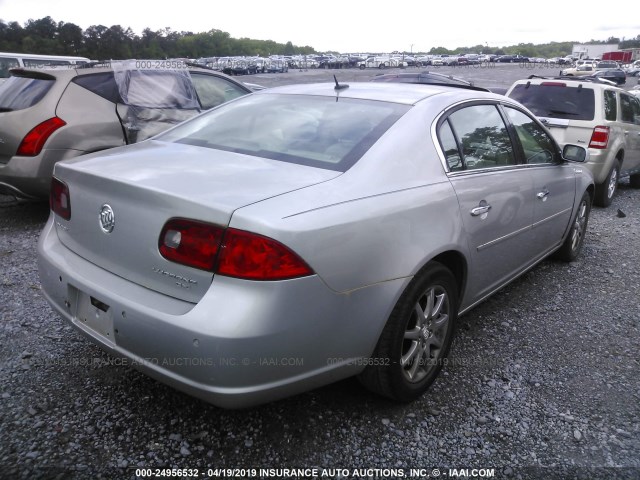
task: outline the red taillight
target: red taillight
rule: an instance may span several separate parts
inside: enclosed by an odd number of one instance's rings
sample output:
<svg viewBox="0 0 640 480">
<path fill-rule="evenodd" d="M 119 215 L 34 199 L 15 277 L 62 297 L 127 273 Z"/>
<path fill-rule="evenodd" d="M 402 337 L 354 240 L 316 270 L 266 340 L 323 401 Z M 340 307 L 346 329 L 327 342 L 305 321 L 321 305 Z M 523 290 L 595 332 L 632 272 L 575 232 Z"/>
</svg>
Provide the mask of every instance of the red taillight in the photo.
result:
<svg viewBox="0 0 640 480">
<path fill-rule="evenodd" d="M 603 149 L 607 147 L 608 143 L 610 128 L 606 126 L 596 126 L 593 131 L 588 148 Z"/>
<path fill-rule="evenodd" d="M 250 280 L 285 280 L 314 274 L 312 269 L 296 254 L 278 241 L 253 233 L 231 228 L 227 229 L 203 222 L 185 219 L 172 219 L 167 222 L 161 232 L 159 240 L 159 250 L 163 257 L 170 261 L 227 276 Z"/>
<path fill-rule="evenodd" d="M 310 275 L 314 272 L 299 256 L 282 244 L 270 238 L 248 232 L 229 228 L 226 233 L 217 268 L 218 274 L 234 277 L 253 280 L 282 280 Z"/>
<path fill-rule="evenodd" d="M 171 261 L 204 270 L 213 272 L 224 229 L 221 227 L 202 222 L 184 219 L 172 219 L 167 222 L 161 232 L 159 240 L 159 249 L 162 256 Z"/>
<path fill-rule="evenodd" d="M 63 182 L 55 177 L 53 177 L 52 180 L 50 192 L 50 207 L 52 211 L 61 217 L 66 220 L 70 220 L 71 216 L 70 196 L 68 186 Z"/>
<path fill-rule="evenodd" d="M 52 117 L 33 128 L 23 139 L 17 150 L 16 155 L 21 156 L 35 156 L 39 154 L 49 137 L 58 129 L 67 124 L 63 120 L 57 117 Z"/>
</svg>

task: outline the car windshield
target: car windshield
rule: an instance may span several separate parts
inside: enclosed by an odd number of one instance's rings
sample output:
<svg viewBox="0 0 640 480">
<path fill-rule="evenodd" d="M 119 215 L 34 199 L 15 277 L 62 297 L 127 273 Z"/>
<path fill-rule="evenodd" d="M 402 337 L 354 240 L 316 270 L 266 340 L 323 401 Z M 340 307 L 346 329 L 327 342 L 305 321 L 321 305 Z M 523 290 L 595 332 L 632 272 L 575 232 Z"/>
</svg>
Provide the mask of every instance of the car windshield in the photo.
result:
<svg viewBox="0 0 640 480">
<path fill-rule="evenodd" d="M 333 97 L 274 94 L 263 94 L 243 97 L 183 124 L 158 137 L 162 141 L 174 142 L 239 153 L 293 163 L 340 171 L 346 171 L 371 147 L 390 126 L 408 110 L 409 106 L 392 103 Z"/>
<path fill-rule="evenodd" d="M 538 85 L 528 84 L 517 84 L 508 96 L 520 102 L 532 111 L 536 116 L 577 120 L 593 120 L 595 115 L 595 98 L 593 89 L 587 88 L 570 86 L 563 82 L 552 81 Z"/>
<path fill-rule="evenodd" d="M 7 111 L 22 110 L 30 107 L 38 103 L 46 94 L 54 84 L 55 79 L 31 78 L 12 76 L 0 85 L 0 112 Z"/>
</svg>

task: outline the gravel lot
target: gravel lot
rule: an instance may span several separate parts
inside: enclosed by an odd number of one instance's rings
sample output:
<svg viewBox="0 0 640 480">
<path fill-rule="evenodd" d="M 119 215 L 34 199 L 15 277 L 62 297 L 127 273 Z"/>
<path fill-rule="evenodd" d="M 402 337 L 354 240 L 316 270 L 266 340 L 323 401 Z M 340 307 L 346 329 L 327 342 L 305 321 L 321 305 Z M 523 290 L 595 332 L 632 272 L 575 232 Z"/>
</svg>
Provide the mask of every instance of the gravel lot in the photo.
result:
<svg viewBox="0 0 640 480">
<path fill-rule="evenodd" d="M 640 193 L 624 181 L 610 209 L 593 208 L 582 257 L 571 265 L 547 260 L 461 319 L 449 363 L 428 394 L 414 404 L 398 405 L 370 395 L 352 379 L 255 409 L 226 412 L 164 386 L 130 368 L 116 364 L 54 314 L 41 294 L 36 265 L 36 242 L 49 212 L 45 204 L 19 203 L 0 195 L 0 478 L 136 478 L 136 467 L 199 469 L 199 478 L 206 478 L 208 468 L 325 468 L 366 469 L 425 468 L 423 478 L 436 467 L 444 478 L 457 475 L 452 469 L 495 469 L 493 478 L 640 478 L 640 260 Z M 437 69 L 472 79 L 479 85 L 504 88 L 531 72 L 514 65 L 485 69 Z M 248 77 L 247 81 L 268 85 L 326 79 L 335 72 L 344 83 L 372 73 L 353 70 L 296 72 Z M 388 472 L 360 471 L 366 478 L 389 478 Z"/>
</svg>

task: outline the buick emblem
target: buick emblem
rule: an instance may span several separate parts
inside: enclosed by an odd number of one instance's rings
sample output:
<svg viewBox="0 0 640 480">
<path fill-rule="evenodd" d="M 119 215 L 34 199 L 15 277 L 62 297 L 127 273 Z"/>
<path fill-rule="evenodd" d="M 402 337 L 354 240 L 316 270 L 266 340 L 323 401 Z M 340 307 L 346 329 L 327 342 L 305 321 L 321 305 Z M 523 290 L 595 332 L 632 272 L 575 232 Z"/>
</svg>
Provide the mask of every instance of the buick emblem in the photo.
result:
<svg viewBox="0 0 640 480">
<path fill-rule="evenodd" d="M 111 233 L 113 231 L 115 224 L 115 218 L 113 210 L 111 206 L 105 203 L 101 208 L 99 216 L 100 226 L 103 232 L 107 234 Z"/>
</svg>

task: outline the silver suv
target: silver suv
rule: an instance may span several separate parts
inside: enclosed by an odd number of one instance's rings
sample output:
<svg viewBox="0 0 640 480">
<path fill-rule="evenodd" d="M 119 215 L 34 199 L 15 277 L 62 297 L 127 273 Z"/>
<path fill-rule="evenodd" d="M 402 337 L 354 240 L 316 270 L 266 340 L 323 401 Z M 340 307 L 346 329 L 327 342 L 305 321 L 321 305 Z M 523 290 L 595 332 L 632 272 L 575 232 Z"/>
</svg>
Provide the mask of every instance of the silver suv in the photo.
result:
<svg viewBox="0 0 640 480">
<path fill-rule="evenodd" d="M 631 185 L 635 188 L 640 188 L 640 100 L 627 92 L 606 82 L 561 78 L 531 78 L 516 81 L 505 94 L 520 102 L 530 109 L 549 129 L 560 145 L 573 144 L 588 146 L 590 154 L 586 166 L 592 171 L 596 184 L 595 204 L 604 207 L 609 206 L 617 188 L 619 177 L 629 175 Z"/>
</svg>

